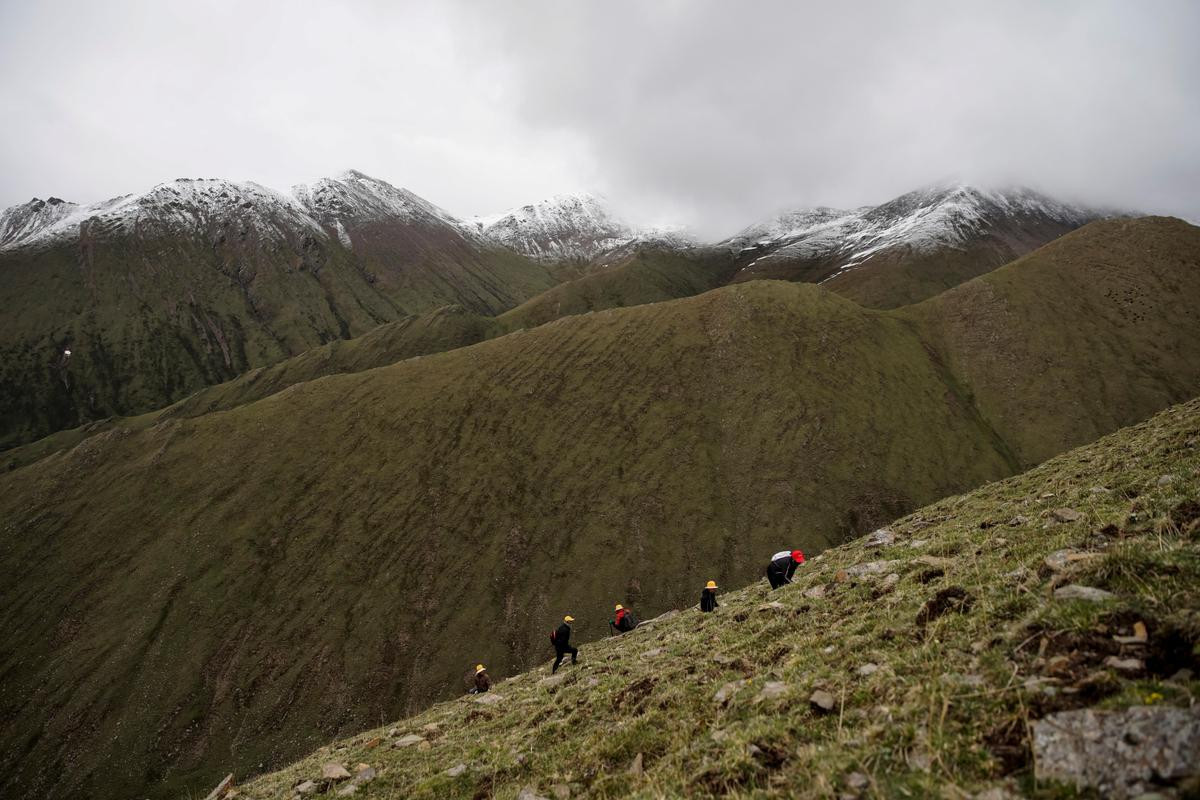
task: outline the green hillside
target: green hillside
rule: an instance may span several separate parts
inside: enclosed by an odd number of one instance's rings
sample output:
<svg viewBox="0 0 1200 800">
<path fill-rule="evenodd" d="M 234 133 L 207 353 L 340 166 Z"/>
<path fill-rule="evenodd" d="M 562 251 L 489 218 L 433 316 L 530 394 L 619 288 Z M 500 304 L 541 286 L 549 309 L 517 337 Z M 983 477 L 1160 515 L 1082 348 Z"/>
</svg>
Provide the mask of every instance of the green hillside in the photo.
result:
<svg viewBox="0 0 1200 800">
<path fill-rule="evenodd" d="M 1010 479 L 931 505 L 890 525 L 874 547 L 866 539 L 835 547 L 800 569 L 795 585 L 771 592 L 764 581 L 721 595 L 718 612 L 705 616 L 687 605 L 631 633 L 581 647 L 580 662 L 551 677 L 548 662 L 496 684 L 489 695 L 465 696 L 325 746 L 287 768 L 239 786 L 243 800 L 282 800 L 307 780 L 324 789 L 323 764 L 368 765 L 376 773 L 353 796 L 375 798 L 544 797 L 967 797 L 992 789 L 998 797 L 1056 798 L 1098 795 L 1085 773 L 1081 793 L 1042 744 L 1036 766 L 1031 735 L 1058 712 L 1091 707 L 1109 713 L 1137 707 L 1159 726 L 1173 707 L 1189 708 L 1200 684 L 1200 401 L 1192 401 Z M 1158 759 L 1160 776 L 1133 771 L 1139 748 L 1125 747 L 1109 766 L 1114 774 L 1141 778 L 1144 789 L 1197 791 L 1200 764 Z M 488 640 L 460 640 L 459 670 L 469 669 Z M 1111 593 L 1097 602 L 1066 597 L 1074 585 Z M 539 619 L 548 629 L 559 610 L 575 608 L 566 600 Z M 1146 642 L 1136 642 L 1135 625 L 1145 625 Z M 583 625 L 602 620 L 577 612 Z M 1148 741 L 1141 757 L 1154 760 Z"/>
<path fill-rule="evenodd" d="M 592 639 L 615 600 L 631 602 L 646 616 L 690 602 L 699 581 L 742 584 L 760 575 L 763 554 L 794 544 L 814 553 L 951 493 L 1007 476 L 1051 448 L 1065 449 L 1198 392 L 1200 341 L 1171 332 L 1200 330 L 1199 230 L 1176 221 L 1150 221 L 1109 243 L 1097 268 L 1066 258 L 1004 267 L 996 291 L 962 296 L 952 311 L 873 312 L 812 285 L 755 281 L 680 300 L 568 317 L 522 332 L 385 367 L 311 380 L 228 410 L 109 430 L 0 476 L 0 578 L 8 588 L 0 619 L 0 719 L 0 792 L 49 797 L 172 795 L 213 782 L 226 767 L 243 774 L 280 765 L 329 740 L 417 710 L 457 690 L 465 644 L 500 675 L 526 668 L 544 651 L 545 624 L 568 600 Z M 1005 271 L 1025 271 L 1023 290 L 1007 303 L 1072 286 L 1054 313 L 1013 316 L 1042 327 L 1008 340 L 951 325 L 970 298 L 1002 296 Z M 1080 386 L 1011 367 L 1034 343 L 1077 342 L 1077 351 L 1034 351 L 1125 384 L 1123 406 L 1078 431 L 1058 421 L 1081 413 Z M 1119 303 L 1120 274 L 1103 265 L 1123 258 L 1174 317 L 1116 319 L 1092 310 Z M 1039 413 L 1020 437 L 1020 409 L 1036 397 Z M 1156 381 L 1141 372 L 1146 362 L 1172 373 Z"/>
<path fill-rule="evenodd" d="M 377 326 L 454 303 L 482 314 L 498 314 L 556 283 L 546 269 L 503 249 L 479 250 L 449 231 L 378 223 L 355 231 L 363 243 L 353 252 L 333 243 L 299 236 L 284 243 L 222 237 L 218 244 L 181 234 L 88 240 L 39 251 L 6 251 L 0 258 L 0 367 L 0 448 L 11 447 L 84 422 L 159 409 L 194 392 L 335 340 L 361 336 Z"/>
</svg>

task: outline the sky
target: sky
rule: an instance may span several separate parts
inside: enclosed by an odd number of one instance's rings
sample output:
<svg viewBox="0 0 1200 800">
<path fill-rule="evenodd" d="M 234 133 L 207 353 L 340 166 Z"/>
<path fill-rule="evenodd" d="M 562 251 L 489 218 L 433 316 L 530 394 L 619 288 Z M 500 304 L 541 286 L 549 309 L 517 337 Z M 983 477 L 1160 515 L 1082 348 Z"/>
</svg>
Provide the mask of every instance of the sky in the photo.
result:
<svg viewBox="0 0 1200 800">
<path fill-rule="evenodd" d="M 279 189 L 354 168 L 409 189 L 460 216 L 489 213 L 564 192 L 596 191 L 635 222 L 684 224 L 701 235 L 722 236 L 786 208 L 875 204 L 932 182 L 955 178 L 985 185 L 1025 184 L 1072 201 L 1200 218 L 1200 2 L 1126 2 L 738 2 L 671 0 L 423 3 L 351 1 L 0 0 L 0 208 L 51 195 L 84 203 L 137 191 L 179 176 L 251 180 Z"/>
</svg>

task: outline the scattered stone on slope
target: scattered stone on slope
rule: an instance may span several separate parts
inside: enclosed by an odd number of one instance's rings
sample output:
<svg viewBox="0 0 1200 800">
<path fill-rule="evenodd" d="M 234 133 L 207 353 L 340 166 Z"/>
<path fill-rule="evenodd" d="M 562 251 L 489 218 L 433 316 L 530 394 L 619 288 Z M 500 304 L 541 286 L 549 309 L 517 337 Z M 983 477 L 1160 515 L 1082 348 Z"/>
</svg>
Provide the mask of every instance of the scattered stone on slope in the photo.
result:
<svg viewBox="0 0 1200 800">
<path fill-rule="evenodd" d="M 663 653 L 667 651 L 665 647 L 658 647 L 645 651 L 642 655 L 643 658 L 653 658 L 663 654 Z"/>
<path fill-rule="evenodd" d="M 350 779 L 351 775 L 344 765 L 334 762 L 330 762 L 322 765 L 322 779 L 332 781 L 340 781 Z"/>
<path fill-rule="evenodd" d="M 440 736 L 442 732 L 439 725 L 436 723 L 428 723 L 422 726 L 421 731 L 430 739 L 434 739 Z"/>
<path fill-rule="evenodd" d="M 929 544 L 929 539 L 914 539 L 909 542 L 909 547 L 913 549 L 919 549 Z"/>
<path fill-rule="evenodd" d="M 227 796 L 234 785 L 234 776 L 232 772 L 219 782 L 219 783 L 204 800 L 219 800 Z"/>
<path fill-rule="evenodd" d="M 375 768 L 368 764 L 363 763 L 359 763 L 356 767 L 354 776 L 352 782 L 359 785 L 364 784 L 374 779 L 377 775 Z"/>
<path fill-rule="evenodd" d="M 828 713 L 833 711 L 836 706 L 836 699 L 831 693 L 823 689 L 817 689 L 812 692 L 809 699 L 810 705 L 816 710 L 823 713 Z"/>
<path fill-rule="evenodd" d="M 881 584 L 881 588 L 886 589 L 891 589 L 898 585 L 900 579 L 900 575 L 894 572 L 885 576 Z"/>
<path fill-rule="evenodd" d="M 394 741 L 393 746 L 395 748 L 403 748 L 416 745 L 425 740 L 422 736 L 410 733 Z"/>
<path fill-rule="evenodd" d="M 1068 600 L 1075 599 L 1093 602 L 1100 602 L 1112 599 L 1116 596 L 1107 591 L 1094 587 L 1084 586 L 1076 584 L 1069 584 L 1055 589 L 1054 595 L 1056 599 Z"/>
<path fill-rule="evenodd" d="M 868 786 L 869 782 L 868 776 L 860 772 L 850 772 L 845 779 L 846 785 L 850 788 L 856 791 L 860 791 L 864 789 Z"/>
<path fill-rule="evenodd" d="M 308 795 L 317 793 L 318 787 L 314 781 L 310 780 L 306 780 L 295 787 L 295 791 L 301 795 Z"/>
<path fill-rule="evenodd" d="M 432 744 L 427 740 L 423 740 L 417 744 L 417 750 L 422 751 L 428 751 L 432 749 Z"/>
<path fill-rule="evenodd" d="M 1019 527 L 1028 524 L 1030 521 L 1030 517 L 1023 515 L 1017 515 L 1008 521 L 1008 526 L 1013 527 Z"/>
<path fill-rule="evenodd" d="M 822 584 L 817 585 L 809 588 L 802 594 L 806 597 L 812 599 L 819 599 L 825 597 L 826 593 L 826 586 Z"/>
<path fill-rule="evenodd" d="M 358 785 L 351 783 L 340 788 L 336 793 L 337 796 L 351 796 L 357 793 L 358 789 Z"/>
<path fill-rule="evenodd" d="M 846 569 L 846 573 L 853 577 L 881 574 L 887 572 L 900 563 L 898 560 L 881 560 L 879 561 L 867 562 L 854 565 Z"/>
<path fill-rule="evenodd" d="M 945 569 L 954 565 L 956 560 L 950 558 L 927 555 L 922 555 L 912 560 L 911 563 L 924 565 L 935 568 Z"/>
<path fill-rule="evenodd" d="M 889 546 L 895 543 L 896 539 L 896 535 L 892 530 L 885 528 L 881 528 L 870 534 L 864 542 L 864 547 L 878 547 Z"/>
<path fill-rule="evenodd" d="M 1118 711 L 1078 710 L 1055 713 L 1033 723 L 1033 752 L 1037 780 L 1055 780 L 1073 784 L 1077 789 L 1094 788 L 1103 796 L 1126 799 L 1153 789 L 1152 781 L 1175 781 L 1195 773 L 1200 762 L 1200 707 L 1188 710 L 1162 706 L 1140 706 Z"/>
<path fill-rule="evenodd" d="M 446 770 L 444 773 L 450 777 L 458 777 L 464 774 L 469 769 L 466 763 L 460 763 Z"/>
<path fill-rule="evenodd" d="M 782 696 L 787 693 L 789 687 L 787 683 L 779 681 L 766 682 L 753 702 L 757 704 L 764 701 L 775 699 Z"/>
<path fill-rule="evenodd" d="M 635 757 L 628 770 L 629 774 L 634 775 L 641 775 L 643 772 L 643 755 L 640 751 Z"/>
<path fill-rule="evenodd" d="M 548 800 L 548 798 L 538 794 L 536 789 L 532 786 L 527 785 L 521 789 L 517 796 L 517 800 Z"/>
<path fill-rule="evenodd" d="M 489 692 L 474 696 L 474 702 L 478 704 L 485 705 L 497 704 L 503 701 L 504 697 L 494 692 L 489 691 Z"/>
<path fill-rule="evenodd" d="M 1054 572 L 1064 572 L 1073 564 L 1101 557 L 1104 554 L 1092 552 L 1081 552 L 1071 549 L 1062 549 L 1048 555 L 1044 560 L 1044 564 Z"/>
<path fill-rule="evenodd" d="M 749 683 L 749 679 L 740 679 L 728 682 L 719 689 L 714 696 L 714 702 L 722 705 L 726 703 L 742 688 Z"/>
<path fill-rule="evenodd" d="M 758 606 L 756 610 L 760 612 L 766 612 L 779 610 L 783 610 L 787 607 L 782 603 L 775 601 L 771 601 Z"/>
<path fill-rule="evenodd" d="M 567 784 L 560 783 L 552 785 L 551 790 L 557 800 L 569 800 L 571 793 L 571 787 Z"/>
<path fill-rule="evenodd" d="M 1084 515 L 1079 511 L 1069 508 L 1055 508 L 1049 512 L 1049 516 L 1054 520 L 1060 523 L 1072 523 L 1082 520 Z"/>
<path fill-rule="evenodd" d="M 857 668 L 857 674 L 864 677 L 868 677 L 876 672 L 880 669 L 879 665 L 869 662 L 862 665 Z"/>
<path fill-rule="evenodd" d="M 1122 672 L 1135 673 L 1143 671 L 1145 667 L 1144 663 L 1141 659 L 1135 658 L 1121 658 L 1117 656 L 1109 656 L 1102 661 L 1104 665 Z"/>
<path fill-rule="evenodd" d="M 565 675 L 560 675 L 556 674 L 543 678 L 538 681 L 538 685 L 543 687 L 550 688 L 557 687 L 562 684 L 566 677 Z"/>
<path fill-rule="evenodd" d="M 1166 486 L 1172 483 L 1176 480 L 1176 476 L 1172 474 L 1165 474 L 1160 476 L 1156 482 L 1156 485 L 1161 487 Z"/>
</svg>

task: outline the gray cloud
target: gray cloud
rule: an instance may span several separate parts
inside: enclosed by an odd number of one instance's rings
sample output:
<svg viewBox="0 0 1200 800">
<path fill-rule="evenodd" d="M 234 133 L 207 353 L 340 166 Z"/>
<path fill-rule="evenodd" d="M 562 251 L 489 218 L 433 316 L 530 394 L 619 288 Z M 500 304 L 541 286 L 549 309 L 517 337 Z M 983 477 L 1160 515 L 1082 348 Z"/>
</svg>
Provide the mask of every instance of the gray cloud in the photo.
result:
<svg viewBox="0 0 1200 800">
<path fill-rule="evenodd" d="M 870 204 L 939 178 L 1028 183 L 1069 198 L 1200 218 L 1200 48 L 1200 5 L 1188 2 L 1109 3 L 1071 2 L 810 4 L 754 2 L 455 3 L 399 6 L 392 3 L 214 3 L 201 8 L 157 2 L 0 5 L 0 204 L 53 192 L 85 201 L 180 175 L 219 175 L 281 185 L 354 166 L 408 187 L 460 214 L 481 213 L 579 187 L 601 190 L 635 218 L 689 222 L 707 234 L 721 235 L 785 206 Z"/>
</svg>

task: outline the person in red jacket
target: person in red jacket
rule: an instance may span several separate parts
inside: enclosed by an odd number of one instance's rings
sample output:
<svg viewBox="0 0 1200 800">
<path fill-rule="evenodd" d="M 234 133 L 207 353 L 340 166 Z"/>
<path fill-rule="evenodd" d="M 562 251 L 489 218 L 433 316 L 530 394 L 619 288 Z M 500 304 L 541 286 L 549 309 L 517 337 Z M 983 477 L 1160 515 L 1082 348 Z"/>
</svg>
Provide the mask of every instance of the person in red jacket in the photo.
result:
<svg viewBox="0 0 1200 800">
<path fill-rule="evenodd" d="M 799 549 L 788 551 L 780 551 L 773 555 L 767 569 L 766 574 L 773 590 L 790 583 L 797 567 L 805 561 L 804 554 Z"/>
<path fill-rule="evenodd" d="M 614 619 L 610 621 L 610 627 L 619 633 L 623 633 L 634 629 L 638 624 L 636 617 L 630 610 L 625 608 L 620 604 L 615 605 L 615 614 Z"/>
</svg>

